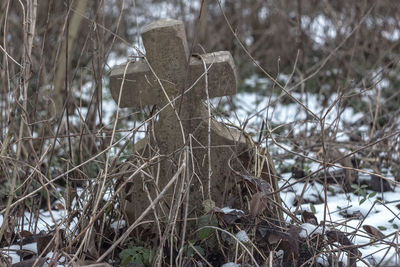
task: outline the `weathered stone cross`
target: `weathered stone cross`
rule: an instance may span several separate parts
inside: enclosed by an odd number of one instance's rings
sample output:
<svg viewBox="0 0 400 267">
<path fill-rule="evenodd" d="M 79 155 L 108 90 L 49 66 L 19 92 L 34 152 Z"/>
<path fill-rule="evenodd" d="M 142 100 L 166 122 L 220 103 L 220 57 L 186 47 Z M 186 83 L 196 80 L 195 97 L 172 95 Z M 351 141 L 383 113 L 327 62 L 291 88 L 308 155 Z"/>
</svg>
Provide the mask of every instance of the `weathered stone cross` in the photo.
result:
<svg viewBox="0 0 400 267">
<path fill-rule="evenodd" d="M 227 127 L 213 119 L 211 121 L 211 134 L 208 133 L 209 114 L 203 103 L 203 99 L 230 95 L 236 94 L 237 80 L 235 66 L 231 54 L 226 51 L 205 54 L 198 57 L 190 56 L 183 23 L 176 20 L 167 19 L 154 22 L 144 27 L 142 33 L 142 37 L 146 53 L 146 60 L 141 60 L 130 64 L 125 72 L 125 66 L 118 66 L 112 70 L 110 78 L 110 87 L 113 98 L 117 103 L 121 89 L 120 107 L 142 107 L 148 105 L 156 105 L 161 108 L 180 95 L 178 99 L 161 112 L 155 127 L 155 140 L 150 141 L 159 148 L 160 153 L 171 156 L 172 160 L 162 163 L 159 182 L 156 187 L 161 188 L 168 182 L 174 170 L 173 154 L 183 146 L 183 140 L 180 126 L 181 124 L 187 141 L 189 136 L 193 136 L 193 150 L 194 164 L 191 168 L 196 177 L 193 181 L 193 191 L 190 195 L 191 203 L 196 202 L 195 206 L 201 204 L 203 199 L 207 199 L 206 190 L 208 171 L 207 149 L 209 135 L 211 140 L 212 196 L 213 200 L 219 204 L 225 201 L 227 187 L 232 185 L 235 179 L 228 164 L 234 165 L 237 149 L 243 151 L 248 147 L 245 140 L 238 131 Z M 134 218 L 144 209 L 137 204 L 148 198 L 144 194 L 142 186 L 138 184 L 131 199 L 136 215 L 132 214 Z M 138 152 L 144 148 L 142 139 L 136 146 Z M 208 70 L 205 76 L 204 62 Z M 125 78 L 122 86 L 123 77 Z"/>
</svg>

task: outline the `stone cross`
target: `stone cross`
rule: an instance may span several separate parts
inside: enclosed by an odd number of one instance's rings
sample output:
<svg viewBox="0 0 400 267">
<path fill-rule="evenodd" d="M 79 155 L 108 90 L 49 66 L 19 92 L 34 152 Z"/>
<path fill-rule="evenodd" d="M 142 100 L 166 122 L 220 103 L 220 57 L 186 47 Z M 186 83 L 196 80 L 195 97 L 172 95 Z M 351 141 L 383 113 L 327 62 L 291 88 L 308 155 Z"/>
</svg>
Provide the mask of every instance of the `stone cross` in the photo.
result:
<svg viewBox="0 0 400 267">
<path fill-rule="evenodd" d="M 209 114 L 203 102 L 207 97 L 211 98 L 232 95 L 236 93 L 237 80 L 234 62 L 230 53 L 226 51 L 205 54 L 200 56 L 190 56 L 183 23 L 179 21 L 170 19 L 163 19 L 152 23 L 144 27 L 142 33 L 143 44 L 146 50 L 146 60 L 140 60 L 129 65 L 117 66 L 111 71 L 110 80 L 110 87 L 113 98 L 117 103 L 120 94 L 120 107 L 142 107 L 148 105 L 156 105 L 160 108 L 169 105 L 160 113 L 158 121 L 155 126 L 155 139 L 140 140 L 136 145 L 137 152 L 142 154 L 146 143 L 159 148 L 159 152 L 171 158 L 161 163 L 158 188 L 162 188 L 172 176 L 176 167 L 174 160 L 174 154 L 184 145 L 180 125 L 182 125 L 186 142 L 193 136 L 193 159 L 188 160 L 195 165 L 190 167 L 194 175 L 190 196 L 190 201 L 195 209 L 201 205 L 202 201 L 208 198 L 206 194 L 208 174 L 208 164 L 207 155 L 208 138 L 211 137 L 212 200 L 223 206 L 227 195 L 227 188 L 235 183 L 235 178 L 229 166 L 235 166 L 237 149 L 243 151 L 248 148 L 244 137 L 237 131 L 211 118 L 211 135 L 208 131 Z M 132 184 L 135 188 L 130 201 L 133 202 L 127 213 L 133 212 L 132 217 L 136 217 L 144 208 L 137 204 L 147 199 L 141 185 Z M 207 83 L 205 72 L 204 63 L 207 69 Z M 172 106 L 168 104 L 177 97 Z M 143 207 L 147 207 L 150 203 L 145 203 Z"/>
</svg>

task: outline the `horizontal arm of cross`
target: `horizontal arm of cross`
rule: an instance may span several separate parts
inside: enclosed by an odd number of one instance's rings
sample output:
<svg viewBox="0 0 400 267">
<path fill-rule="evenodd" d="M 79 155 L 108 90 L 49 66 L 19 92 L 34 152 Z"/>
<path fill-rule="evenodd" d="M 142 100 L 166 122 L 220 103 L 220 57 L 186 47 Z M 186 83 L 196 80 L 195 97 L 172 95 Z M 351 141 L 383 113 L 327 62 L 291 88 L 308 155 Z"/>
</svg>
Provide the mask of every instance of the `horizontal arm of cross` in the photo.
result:
<svg viewBox="0 0 400 267">
<path fill-rule="evenodd" d="M 117 102 L 121 88 L 122 90 L 120 107 L 140 107 L 150 105 L 159 104 L 165 102 L 165 97 L 160 87 L 158 82 L 145 61 L 139 61 L 129 64 L 128 68 L 124 65 L 117 66 L 111 71 L 110 78 L 110 87 L 113 99 Z M 236 93 L 237 80 L 235 67 L 233 59 L 230 53 L 225 50 L 220 52 L 210 53 L 202 55 L 201 58 L 197 57 L 191 57 L 188 75 L 188 80 L 186 88 L 191 88 L 194 84 L 194 88 L 191 89 L 198 98 L 205 99 L 206 95 L 205 88 L 205 72 L 203 62 L 205 62 L 208 70 L 207 73 L 209 94 L 209 98 L 233 95 Z M 169 81 L 162 81 L 162 85 L 167 85 Z M 121 86 L 124 77 L 123 88 Z"/>
</svg>

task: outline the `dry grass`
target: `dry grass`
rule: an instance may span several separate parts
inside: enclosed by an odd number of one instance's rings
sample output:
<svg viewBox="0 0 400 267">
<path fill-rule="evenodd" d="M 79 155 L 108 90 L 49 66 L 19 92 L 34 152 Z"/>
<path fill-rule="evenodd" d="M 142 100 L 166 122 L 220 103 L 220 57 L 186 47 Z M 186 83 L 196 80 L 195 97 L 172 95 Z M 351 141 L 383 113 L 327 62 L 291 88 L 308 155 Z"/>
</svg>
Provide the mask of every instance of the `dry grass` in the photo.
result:
<svg viewBox="0 0 400 267">
<path fill-rule="evenodd" d="M 202 210 L 190 210 L 190 187 L 197 174 L 192 172 L 194 139 L 190 138 L 174 154 L 175 170 L 168 184 L 154 192 L 153 187 L 158 178 L 160 162 L 171 155 L 158 154 L 157 147 L 151 147 L 151 156 L 143 157 L 135 152 L 135 135 L 152 134 L 153 126 L 163 108 L 138 111 L 116 109 L 108 119 L 102 102 L 107 100 L 108 59 L 125 53 L 129 47 L 139 57 L 138 48 L 131 45 L 137 34 L 127 34 L 147 8 L 143 5 L 121 1 L 63 1 L 6 1 L 0 2 L 0 18 L 1 144 L 0 192 L 3 221 L 0 230 L 1 264 L 9 264 L 10 245 L 19 245 L 18 251 L 21 262 L 34 256 L 39 264 L 48 251 L 49 264 L 81 265 L 97 262 L 109 262 L 115 266 L 125 260 L 140 259 L 144 265 L 163 266 L 218 266 L 229 261 L 254 266 L 311 266 L 323 257 L 332 266 L 338 266 L 341 255 L 346 254 L 350 265 L 356 262 L 372 265 L 359 251 L 362 247 L 383 244 L 389 258 L 389 249 L 393 247 L 398 255 L 398 230 L 385 236 L 379 229 L 358 227 L 347 232 L 330 220 L 331 213 L 324 204 L 323 221 L 302 210 L 306 192 L 316 178 L 323 184 L 322 201 L 328 204 L 330 183 L 340 183 L 345 191 L 353 191 L 359 174 L 370 174 L 396 185 L 400 174 L 398 104 L 399 45 L 383 37 L 385 31 L 397 32 L 398 25 L 380 24 L 378 19 L 395 17 L 398 6 L 388 1 L 359 1 L 331 6 L 324 12 L 307 2 L 298 8 L 287 1 L 243 1 L 239 4 L 215 2 L 210 3 L 209 15 L 215 24 L 194 23 L 188 34 L 192 40 L 202 40 L 206 50 L 231 49 L 239 63 L 242 77 L 248 72 L 257 73 L 266 80 L 270 98 L 267 105 L 251 115 L 258 123 L 247 119 L 236 126 L 246 138 L 253 136 L 251 156 L 243 160 L 238 184 L 229 189 L 233 200 L 235 210 L 223 210 L 209 202 L 210 183 L 194 190 L 203 191 Z M 139 184 L 149 203 L 140 216 L 129 220 L 124 206 L 127 189 L 133 184 Z M 327 16 L 339 33 L 335 38 L 325 37 L 325 48 L 315 48 L 312 43 L 312 21 L 318 21 L 318 13 Z M 305 119 L 274 125 L 271 119 L 279 103 L 296 104 L 298 113 L 307 114 Z M 281 177 L 286 159 L 294 159 L 301 174 L 295 182 L 285 183 L 277 190 L 272 178 Z M 280 203 L 279 193 L 284 193 L 297 184 L 303 185 L 295 208 Z M 347 107 L 364 113 L 360 123 L 341 123 Z M 324 112 L 318 113 L 308 105 L 309 90 L 318 95 Z M 197 8 L 189 9 L 183 1 L 176 1 L 181 15 L 199 15 Z M 299 235 L 303 223 L 320 226 L 308 236 Z M 253 20 L 256 10 L 270 9 L 272 16 L 262 20 Z M 37 253 L 22 253 L 22 245 L 36 241 Z M 372 241 L 364 245 L 352 244 L 355 236 L 370 236 Z M 302 26 L 302 12 L 309 14 L 309 25 L 295 34 L 289 34 Z M 321 164 L 320 168 L 308 173 L 303 171 L 310 162 Z M 332 166 L 342 170 L 341 175 L 332 177 L 329 170 Z M 349 141 L 337 141 L 339 134 L 349 135 Z M 267 145 L 277 168 L 274 172 Z M 236 235 L 244 230 L 248 238 Z M 243 40 L 254 38 L 250 46 Z M 296 18 L 290 18 L 290 11 L 296 12 Z M 207 100 L 209 113 L 214 107 Z M 336 111 L 335 119 L 326 119 Z M 210 143 L 204 146 L 212 150 Z"/>
</svg>

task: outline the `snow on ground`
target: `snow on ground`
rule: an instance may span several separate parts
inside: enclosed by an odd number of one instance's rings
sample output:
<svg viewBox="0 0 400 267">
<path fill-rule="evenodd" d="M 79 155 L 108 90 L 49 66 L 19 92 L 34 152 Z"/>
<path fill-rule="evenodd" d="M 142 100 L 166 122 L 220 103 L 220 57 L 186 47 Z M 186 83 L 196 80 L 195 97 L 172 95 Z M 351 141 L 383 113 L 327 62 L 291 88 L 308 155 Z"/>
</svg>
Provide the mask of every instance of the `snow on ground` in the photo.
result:
<svg viewBox="0 0 400 267">
<path fill-rule="evenodd" d="M 359 245 L 367 244 L 371 241 L 371 237 L 362 229 L 362 225 L 369 225 L 379 229 L 385 235 L 389 235 L 397 232 L 397 234 L 389 237 L 378 243 L 360 248 L 362 256 L 373 255 L 365 259 L 373 266 L 380 261 L 382 257 L 385 257 L 383 263 L 390 266 L 398 266 L 400 263 L 400 259 L 392 245 L 399 243 L 398 230 L 400 226 L 400 214 L 399 209 L 395 206 L 400 203 L 400 186 L 397 186 L 393 192 L 379 193 L 360 204 L 362 197 L 351 193 L 340 193 L 328 191 L 328 197 L 326 215 L 327 225 L 333 226 L 337 229 L 347 233 L 353 233 L 348 237 L 354 244 Z M 305 183 L 297 183 L 290 188 L 281 193 L 282 200 L 293 213 L 296 207 L 293 205 L 296 195 L 300 195 Z M 324 198 L 323 185 L 317 183 L 308 185 L 304 197 L 306 199 L 314 199 L 318 196 L 323 199 Z M 311 212 L 315 209 L 315 215 L 320 223 L 324 218 L 324 203 L 310 205 L 308 202 L 301 205 L 300 210 L 305 210 Z M 295 183 L 295 178 L 280 182 L 280 186 Z M 367 266 L 360 262 L 357 266 Z M 367 195 L 374 191 L 367 190 Z M 291 174 L 285 174 L 286 178 Z"/>
<path fill-rule="evenodd" d="M 25 214 L 25 221 L 24 225 L 23 230 L 31 232 L 33 234 L 38 234 L 42 231 L 49 232 L 49 229 L 53 228 L 55 224 L 54 223 L 49 211 L 41 211 L 38 219 L 36 229 L 33 229 L 34 226 L 28 223 L 32 218 L 31 214 L 27 212 Z M 37 243 L 30 243 L 22 246 L 22 247 L 18 244 L 8 247 L 2 248 L 2 252 L 3 256 L 10 257 L 12 264 L 20 262 L 21 259 L 17 252 L 24 250 L 31 252 L 36 255 L 37 251 Z M 60 228 L 64 228 L 61 222 L 62 220 L 67 218 L 67 214 L 65 210 L 51 210 L 52 214 Z M 43 257 L 52 257 L 52 253 L 50 252 Z M 0 226 L 3 222 L 3 218 L 4 217 L 0 216 Z"/>
<path fill-rule="evenodd" d="M 395 207 L 400 201 L 400 186 L 395 187 L 393 192 L 379 193 L 360 204 L 361 197 L 351 193 L 340 193 L 339 187 L 331 186 L 332 190 L 328 191 L 328 202 L 325 215 L 324 204 L 313 204 L 305 203 L 300 206 L 300 210 L 314 211 L 318 221 L 326 220 L 330 224 L 345 232 L 354 233 L 349 239 L 357 245 L 368 244 L 372 240 L 361 227 L 364 225 L 370 225 L 378 228 L 386 235 L 396 232 L 400 226 L 399 209 Z M 257 93 L 240 93 L 231 98 L 235 108 L 227 118 L 218 118 L 218 120 L 240 125 L 246 122 L 246 131 L 257 133 L 262 122 L 268 113 L 267 120 L 268 124 L 275 125 L 293 124 L 292 129 L 296 134 L 311 126 L 318 127 L 318 122 L 307 116 L 307 111 L 296 103 L 283 105 L 277 95 L 268 93 L 269 84 L 265 79 L 253 76 L 246 80 L 245 84 L 251 87 L 258 86 L 262 89 Z M 384 256 L 384 263 L 391 265 L 400 265 L 400 259 L 390 244 L 398 244 L 397 235 L 392 235 L 383 241 L 360 248 L 363 255 L 373 255 L 364 259 L 372 265 L 378 264 Z M 363 114 L 354 112 L 351 108 L 342 109 L 336 105 L 329 112 L 324 121 L 327 126 L 337 123 L 337 141 L 347 141 L 348 137 L 345 133 L 343 123 L 354 123 L 362 118 Z M 296 210 L 293 203 L 304 187 L 305 183 L 299 183 L 290 177 L 291 173 L 283 173 L 279 186 L 290 186 L 280 194 L 286 207 L 293 212 Z M 294 97 L 303 103 L 306 107 L 319 116 L 321 116 L 327 111 L 327 107 L 322 107 L 318 95 L 293 93 Z M 108 88 L 104 89 L 102 107 L 104 112 L 103 123 L 112 128 L 114 121 L 114 115 L 117 107 L 110 95 Z M 324 197 L 322 184 L 314 183 L 306 186 L 304 198 L 313 202 Z M 41 213 L 36 234 L 43 230 L 48 231 L 49 227 L 54 225 L 48 211 Z M 21 248 L 17 246 L 10 246 L 7 255 L 13 258 L 13 264 L 20 260 L 15 251 Z M 112 67 L 127 61 L 111 55 L 108 66 Z M 85 98 L 92 89 L 90 84 L 85 84 L 79 97 Z M 57 220 L 61 221 L 67 214 L 63 211 L 52 211 Z M 22 247 L 36 253 L 36 244 L 27 244 Z M 310 172 L 321 167 L 318 163 L 309 163 Z M 143 138 L 144 125 L 136 136 L 136 140 Z M 292 166 L 295 162 L 294 158 L 285 159 L 285 164 Z M 332 95 L 328 102 L 328 105 L 334 102 L 337 95 Z M 80 108 L 81 116 L 85 117 L 87 110 L 84 108 Z M 131 121 L 127 127 L 131 130 L 136 125 Z M 221 99 L 216 99 L 210 102 L 215 106 Z M 343 214 L 355 215 L 351 218 L 345 218 Z M 32 231 L 28 224 L 23 229 Z M 125 109 L 121 109 L 121 114 L 127 114 Z M 73 119 L 80 120 L 78 113 Z M 224 109 L 229 109 L 229 105 L 224 105 Z M 285 143 L 281 145 L 291 149 Z M 340 120 L 337 119 L 340 112 Z M 25 215 L 29 219 L 29 214 Z M 360 262 L 358 266 L 363 266 Z"/>
<path fill-rule="evenodd" d="M 349 239 L 356 245 L 368 244 L 372 239 L 363 228 L 364 225 L 369 225 L 379 229 L 385 235 L 392 235 L 379 242 L 361 247 L 360 251 L 367 262 L 372 266 L 379 264 L 385 264 L 389 266 L 400 266 L 400 255 L 396 253 L 393 244 L 399 244 L 398 236 L 400 225 L 400 212 L 396 205 L 400 204 L 400 186 L 394 186 L 394 192 L 378 193 L 362 201 L 363 197 L 352 193 L 343 193 L 338 186 L 330 186 L 331 190 L 327 194 L 327 207 L 325 215 L 324 203 L 311 205 L 309 202 L 315 202 L 319 199 L 324 199 L 324 186 L 316 182 L 306 186 L 304 197 L 307 201 L 300 206 L 300 210 L 314 211 L 319 223 L 326 218 L 327 224 L 335 227 L 343 232 L 350 233 Z M 252 93 L 240 93 L 232 98 L 236 108 L 235 113 L 222 120 L 241 125 L 247 120 L 247 131 L 258 131 L 267 111 L 268 111 L 268 123 L 278 125 L 290 123 L 296 123 L 296 127 L 292 127 L 296 134 L 313 125 L 318 125 L 317 121 L 305 121 L 307 111 L 295 103 L 284 105 L 276 101 L 276 95 L 264 96 Z M 336 105 L 327 115 L 325 121 L 326 126 L 337 122 L 337 141 L 348 141 L 350 137 L 344 132 L 345 123 L 355 123 L 365 115 L 356 113 L 350 108 L 342 109 Z M 294 213 L 296 208 L 294 204 L 295 199 L 303 190 L 305 183 L 300 183 L 291 177 L 291 173 L 284 173 L 280 182 L 280 186 L 287 186 L 293 184 L 280 194 L 285 206 Z M 312 94 L 303 95 L 294 92 L 293 96 L 299 100 L 308 108 L 320 117 L 326 112 L 326 108 L 322 107 L 317 96 Z M 258 83 L 262 89 L 267 90 L 267 84 L 253 77 L 246 82 L 254 85 Z M 309 164 L 309 172 L 318 170 L 322 166 L 318 163 L 313 162 Z M 285 164 L 290 166 L 294 164 L 294 159 L 286 159 Z M 333 95 L 329 100 L 328 105 L 334 102 L 337 95 Z M 374 192 L 370 190 L 366 190 L 367 196 Z M 366 133 L 367 129 L 363 127 L 360 131 Z M 357 266 L 369 266 L 359 262 Z M 267 110 L 269 103 L 275 103 Z M 364 174 L 360 174 L 360 179 L 363 179 Z M 393 178 L 388 171 L 389 178 Z"/>
<path fill-rule="evenodd" d="M 363 225 L 369 225 L 379 228 L 386 235 L 396 232 L 400 226 L 399 211 L 395 206 L 400 202 L 400 186 L 395 187 L 393 192 L 379 193 L 360 204 L 362 197 L 351 193 L 341 193 L 338 187 L 332 186 L 333 190 L 328 191 L 328 201 L 326 215 L 324 217 L 324 204 L 313 204 L 305 203 L 300 206 L 300 210 L 314 211 L 318 221 L 322 221 L 326 216 L 327 225 L 331 225 L 342 231 L 353 234 L 348 238 L 355 244 L 360 245 L 369 243 L 371 239 L 362 228 Z M 240 124 L 249 119 L 248 125 L 256 130 L 264 117 L 267 105 L 275 99 L 252 93 L 240 93 L 232 99 L 237 109 L 234 115 L 222 120 Z M 384 264 L 395 265 L 400 264 L 400 259 L 390 244 L 398 244 L 397 236 L 393 235 L 380 242 L 360 248 L 363 255 L 373 255 L 364 259 L 372 265 L 380 262 L 381 258 L 385 258 Z M 283 105 L 278 103 L 269 112 L 269 122 L 277 124 L 300 121 L 305 119 L 306 113 L 296 104 Z M 294 200 L 300 193 L 305 185 L 290 177 L 290 173 L 282 174 L 281 186 L 292 185 L 282 192 L 281 197 L 287 208 L 293 212 L 295 211 Z M 314 183 L 306 187 L 304 198 L 313 202 L 324 197 L 322 184 Z M 319 115 L 323 111 L 318 104 L 318 98 L 312 94 L 303 99 L 301 95 L 293 94 L 309 108 Z M 48 230 L 53 223 L 48 212 L 42 212 L 37 231 Z M 359 119 L 362 115 L 346 109 L 342 114 L 341 121 L 353 122 Z M 15 245 L 8 248 L 8 255 L 12 258 L 14 263 L 19 261 L 19 257 L 15 252 L 21 248 Z M 103 104 L 105 114 L 111 117 L 108 113 L 116 111 L 110 99 Z M 53 211 L 54 216 L 60 221 L 67 215 L 62 211 Z M 27 244 L 22 247 L 36 253 L 36 244 Z M 336 112 L 332 110 L 333 116 L 327 116 L 326 122 L 330 123 L 335 120 Z M 321 167 L 316 163 L 311 163 L 310 171 L 316 170 Z M 289 159 L 285 162 L 290 165 L 294 164 L 294 159 Z M 344 214 L 348 216 L 355 215 L 351 218 L 345 218 Z M 30 229 L 27 224 L 24 229 Z M 111 119 L 108 123 L 114 123 Z M 358 266 L 364 266 L 360 262 Z"/>
<path fill-rule="evenodd" d="M 270 103 L 276 102 L 278 96 L 263 96 L 259 94 L 251 93 L 241 93 L 233 97 L 233 101 L 237 109 L 230 115 L 229 119 L 222 119 L 239 125 L 246 121 L 251 130 L 253 125 L 254 129 L 258 129 L 265 117 L 266 113 L 268 113 L 268 123 L 273 124 L 283 124 L 296 123 L 296 125 L 301 126 L 298 122 L 301 121 L 302 127 L 295 129 L 296 133 L 304 130 L 305 124 L 317 125 L 319 121 L 303 121 L 307 119 L 307 111 L 296 103 L 285 105 L 278 102 L 274 107 L 268 107 Z M 335 106 L 329 112 L 325 119 L 325 124 L 329 125 L 335 122 L 338 116 L 338 112 L 341 112 L 340 116 L 339 127 L 343 127 L 343 121 L 350 123 L 354 123 L 364 116 L 360 113 L 356 113 L 350 108 L 342 110 L 342 109 Z M 296 93 L 291 94 L 314 113 L 321 117 L 327 112 L 327 108 L 321 107 L 317 95 L 309 94 L 306 97 Z M 333 102 L 337 96 L 335 94 L 330 98 L 329 105 Z"/>
</svg>

